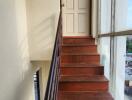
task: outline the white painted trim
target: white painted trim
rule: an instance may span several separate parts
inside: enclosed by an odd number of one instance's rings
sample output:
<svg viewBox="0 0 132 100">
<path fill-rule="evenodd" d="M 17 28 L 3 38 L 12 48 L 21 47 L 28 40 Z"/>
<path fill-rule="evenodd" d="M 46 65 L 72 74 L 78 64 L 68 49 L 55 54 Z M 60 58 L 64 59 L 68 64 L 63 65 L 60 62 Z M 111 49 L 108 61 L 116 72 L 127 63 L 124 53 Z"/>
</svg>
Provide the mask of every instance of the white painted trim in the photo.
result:
<svg viewBox="0 0 132 100">
<path fill-rule="evenodd" d="M 92 2 L 92 19 L 91 28 L 91 32 L 93 37 L 96 37 L 98 32 L 98 0 L 91 0 Z"/>
</svg>

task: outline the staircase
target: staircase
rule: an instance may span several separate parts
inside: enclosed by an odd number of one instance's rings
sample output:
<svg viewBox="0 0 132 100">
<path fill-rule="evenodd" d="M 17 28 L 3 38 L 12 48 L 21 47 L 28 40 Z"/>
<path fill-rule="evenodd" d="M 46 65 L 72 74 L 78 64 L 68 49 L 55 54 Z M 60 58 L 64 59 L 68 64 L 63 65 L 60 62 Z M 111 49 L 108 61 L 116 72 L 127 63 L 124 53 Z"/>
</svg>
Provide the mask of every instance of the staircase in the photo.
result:
<svg viewBox="0 0 132 100">
<path fill-rule="evenodd" d="M 104 73 L 104 68 L 101 64 L 100 66 L 100 56 L 97 52 L 97 47 L 95 44 L 95 39 L 91 37 L 63 37 L 63 41 L 61 55 L 61 59 L 60 78 L 59 85 L 58 100 L 114 100 L 108 91 L 108 85 L 109 83 L 107 79 L 105 78 Z"/>
</svg>

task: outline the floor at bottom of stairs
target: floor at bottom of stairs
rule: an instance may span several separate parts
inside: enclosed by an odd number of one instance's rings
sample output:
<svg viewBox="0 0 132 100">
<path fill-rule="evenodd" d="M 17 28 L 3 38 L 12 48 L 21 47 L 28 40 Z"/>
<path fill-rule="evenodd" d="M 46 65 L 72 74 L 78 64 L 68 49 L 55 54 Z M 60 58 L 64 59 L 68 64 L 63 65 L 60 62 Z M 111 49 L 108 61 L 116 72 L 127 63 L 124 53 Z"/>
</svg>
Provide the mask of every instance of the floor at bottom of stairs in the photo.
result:
<svg viewBox="0 0 132 100">
<path fill-rule="evenodd" d="M 111 98 L 113 97 L 107 92 L 76 92 L 78 91 L 74 92 L 63 91 L 59 91 L 58 96 L 58 100 L 115 100 Z"/>
</svg>

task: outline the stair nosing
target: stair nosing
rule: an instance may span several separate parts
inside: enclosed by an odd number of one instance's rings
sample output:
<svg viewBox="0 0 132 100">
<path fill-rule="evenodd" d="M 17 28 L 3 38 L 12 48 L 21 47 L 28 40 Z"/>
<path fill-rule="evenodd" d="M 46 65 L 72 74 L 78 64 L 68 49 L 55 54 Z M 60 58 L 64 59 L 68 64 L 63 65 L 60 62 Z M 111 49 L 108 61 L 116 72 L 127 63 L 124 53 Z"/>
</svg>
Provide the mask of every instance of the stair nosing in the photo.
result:
<svg viewBox="0 0 132 100">
<path fill-rule="evenodd" d="M 66 43 L 68 44 L 62 44 L 63 47 L 68 47 L 75 46 L 73 47 L 82 46 L 98 46 L 95 44 L 83 44 L 85 43 L 79 44 L 70 44 Z"/>
<path fill-rule="evenodd" d="M 63 39 L 96 39 L 91 36 L 63 36 Z"/>
<path fill-rule="evenodd" d="M 80 83 L 85 83 L 86 82 L 91 83 L 95 82 L 100 83 L 109 82 L 107 80 L 101 81 L 96 81 L 84 80 L 82 81 L 81 79 L 80 81 L 78 80 L 74 81 L 76 80 L 61 80 L 58 82 L 63 83 L 70 83 L 71 81 L 71 83 L 75 82 Z"/>
</svg>

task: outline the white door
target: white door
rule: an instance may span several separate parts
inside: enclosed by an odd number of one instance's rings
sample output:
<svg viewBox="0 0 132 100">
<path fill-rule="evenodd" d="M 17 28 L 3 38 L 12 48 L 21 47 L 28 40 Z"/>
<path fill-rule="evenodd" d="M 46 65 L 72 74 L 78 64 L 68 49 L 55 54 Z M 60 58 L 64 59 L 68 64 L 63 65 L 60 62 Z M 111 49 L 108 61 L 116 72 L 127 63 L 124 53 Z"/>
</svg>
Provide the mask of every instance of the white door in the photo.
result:
<svg viewBox="0 0 132 100">
<path fill-rule="evenodd" d="M 66 36 L 88 36 L 90 32 L 90 0 L 62 0 L 63 10 L 63 35 Z"/>
</svg>

